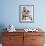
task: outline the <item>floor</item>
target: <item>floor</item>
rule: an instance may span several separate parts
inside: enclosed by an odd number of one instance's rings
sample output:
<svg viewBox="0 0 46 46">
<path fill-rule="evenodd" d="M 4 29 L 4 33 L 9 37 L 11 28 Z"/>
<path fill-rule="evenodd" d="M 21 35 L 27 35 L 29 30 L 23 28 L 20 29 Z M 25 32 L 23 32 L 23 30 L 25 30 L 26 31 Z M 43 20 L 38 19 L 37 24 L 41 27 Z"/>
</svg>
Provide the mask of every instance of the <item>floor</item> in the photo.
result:
<svg viewBox="0 0 46 46">
<path fill-rule="evenodd" d="M 2 46 L 2 44 L 0 44 L 0 46 Z"/>
</svg>

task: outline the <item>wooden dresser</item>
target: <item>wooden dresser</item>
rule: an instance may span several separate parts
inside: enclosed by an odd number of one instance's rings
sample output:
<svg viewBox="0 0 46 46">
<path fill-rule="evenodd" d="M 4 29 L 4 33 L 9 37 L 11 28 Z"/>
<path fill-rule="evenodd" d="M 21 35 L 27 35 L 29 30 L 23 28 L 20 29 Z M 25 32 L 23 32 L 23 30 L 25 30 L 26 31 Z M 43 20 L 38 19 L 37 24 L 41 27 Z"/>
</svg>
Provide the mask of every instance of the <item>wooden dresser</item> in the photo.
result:
<svg viewBox="0 0 46 46">
<path fill-rule="evenodd" d="M 44 46 L 44 40 L 45 42 L 44 38 L 45 39 L 44 35 L 45 37 L 44 33 L 45 34 L 44 32 L 3 32 L 3 40 L 2 45 L 5 46 Z"/>
</svg>

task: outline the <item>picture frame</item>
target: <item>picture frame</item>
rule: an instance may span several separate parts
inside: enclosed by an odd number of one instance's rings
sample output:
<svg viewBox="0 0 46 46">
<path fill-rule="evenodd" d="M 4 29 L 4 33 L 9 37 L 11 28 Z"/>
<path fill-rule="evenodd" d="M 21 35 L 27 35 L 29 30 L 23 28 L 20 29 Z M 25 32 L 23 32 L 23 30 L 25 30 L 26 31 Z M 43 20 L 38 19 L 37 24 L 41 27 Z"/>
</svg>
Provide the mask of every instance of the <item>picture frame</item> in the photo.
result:
<svg viewBox="0 0 46 46">
<path fill-rule="evenodd" d="M 23 23 L 29 22 L 27 23 L 32 22 L 30 23 L 34 22 L 34 5 L 19 5 L 19 21 L 21 22 L 25 22 Z"/>
</svg>

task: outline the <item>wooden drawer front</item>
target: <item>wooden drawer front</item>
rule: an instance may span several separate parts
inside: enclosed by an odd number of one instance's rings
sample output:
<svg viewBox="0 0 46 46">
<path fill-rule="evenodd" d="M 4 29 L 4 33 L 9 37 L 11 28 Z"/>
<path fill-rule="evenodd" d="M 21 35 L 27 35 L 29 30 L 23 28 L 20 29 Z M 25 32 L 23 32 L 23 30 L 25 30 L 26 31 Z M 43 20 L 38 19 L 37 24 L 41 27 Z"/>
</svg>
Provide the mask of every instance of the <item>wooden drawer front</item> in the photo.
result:
<svg viewBox="0 0 46 46">
<path fill-rule="evenodd" d="M 14 43 L 14 41 L 12 44 L 8 43 L 7 45 L 6 43 L 1 45 L 5 46 L 23 46 L 23 43 L 22 42 L 18 43 Z"/>
<path fill-rule="evenodd" d="M 44 36 L 32 36 L 32 44 L 43 44 L 44 42 Z"/>
<path fill-rule="evenodd" d="M 31 38 L 32 39 L 33 38 L 29 36 L 25 36 L 27 37 L 24 37 L 24 46 L 31 46 L 32 42 Z"/>
<path fill-rule="evenodd" d="M 45 46 L 42 44 L 32 44 L 32 46 Z"/>
<path fill-rule="evenodd" d="M 4 32 L 3 35 L 6 36 L 23 36 L 23 32 Z"/>
<path fill-rule="evenodd" d="M 15 42 L 19 40 L 21 40 L 22 41 L 23 40 L 23 36 L 6 36 L 4 37 L 3 38 L 3 43 L 7 43 L 6 44 Z M 19 42 L 20 42 L 21 41 L 19 41 Z"/>
<path fill-rule="evenodd" d="M 28 35 L 27 36 L 31 35 L 35 35 L 36 37 L 36 35 L 39 36 L 44 35 L 44 32 L 26 32 L 25 31 L 24 36 Z"/>
<path fill-rule="evenodd" d="M 15 36 L 17 37 L 13 37 L 5 38 L 3 41 L 3 46 L 23 46 L 23 38 L 21 37 Z"/>
<path fill-rule="evenodd" d="M 44 36 L 24 36 L 24 46 L 44 46 Z"/>
</svg>

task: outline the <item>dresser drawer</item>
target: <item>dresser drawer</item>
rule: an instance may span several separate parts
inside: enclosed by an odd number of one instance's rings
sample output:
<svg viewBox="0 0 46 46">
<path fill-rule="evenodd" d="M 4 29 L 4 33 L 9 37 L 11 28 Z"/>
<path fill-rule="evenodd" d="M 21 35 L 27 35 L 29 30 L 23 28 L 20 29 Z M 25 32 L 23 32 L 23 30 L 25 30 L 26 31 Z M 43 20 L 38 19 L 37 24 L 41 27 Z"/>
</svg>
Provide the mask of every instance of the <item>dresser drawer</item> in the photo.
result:
<svg viewBox="0 0 46 46">
<path fill-rule="evenodd" d="M 4 35 L 3 42 L 3 46 L 23 46 L 23 37 L 21 36 L 7 36 L 9 37 L 5 36 Z"/>
<path fill-rule="evenodd" d="M 5 44 L 17 42 L 19 41 L 19 42 L 23 41 L 23 36 L 4 36 L 3 39 L 3 43 L 7 43 Z"/>
<path fill-rule="evenodd" d="M 43 44 L 44 42 L 44 36 L 32 36 L 32 43 L 35 44 Z"/>
<path fill-rule="evenodd" d="M 25 31 L 24 36 L 32 36 L 30 35 L 35 36 L 44 36 L 46 34 L 43 32 L 26 32 Z"/>
<path fill-rule="evenodd" d="M 32 44 L 32 46 L 44 46 L 44 44 Z"/>
<path fill-rule="evenodd" d="M 23 32 L 4 32 L 3 35 L 8 36 L 23 36 Z"/>
<path fill-rule="evenodd" d="M 22 41 L 21 43 L 15 43 L 9 44 L 11 43 L 6 44 L 6 42 L 4 45 L 4 42 L 2 46 L 23 46 L 23 45 Z"/>
</svg>

